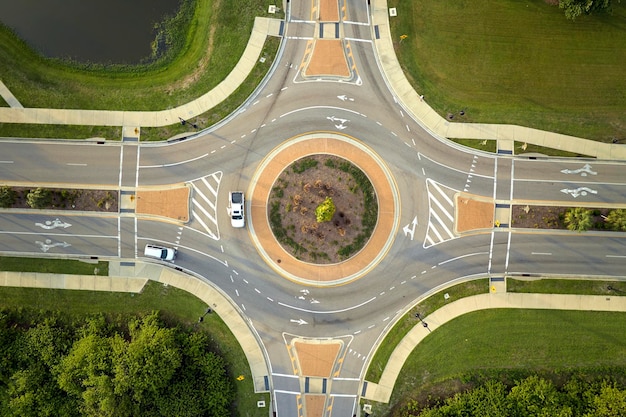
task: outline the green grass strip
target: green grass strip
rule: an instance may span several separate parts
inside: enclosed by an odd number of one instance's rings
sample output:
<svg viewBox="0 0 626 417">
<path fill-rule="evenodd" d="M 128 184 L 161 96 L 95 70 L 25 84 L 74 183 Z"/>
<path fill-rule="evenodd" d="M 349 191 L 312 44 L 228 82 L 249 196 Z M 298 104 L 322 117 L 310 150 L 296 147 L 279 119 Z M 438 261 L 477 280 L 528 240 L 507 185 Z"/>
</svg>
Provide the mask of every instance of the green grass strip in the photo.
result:
<svg viewBox="0 0 626 417">
<path fill-rule="evenodd" d="M 83 262 L 76 260 L 60 259 L 38 258 L 8 257 L 0 257 L 0 271 L 23 272 L 29 272 L 76 275 L 91 275 L 108 276 L 109 268 L 109 263 L 105 261 L 100 261 L 96 263 L 87 262 Z"/>
<path fill-rule="evenodd" d="M 390 19 L 391 29 L 397 55 L 401 65 L 418 94 L 423 94 L 427 103 L 445 118 L 448 113 L 456 115 L 464 109 L 464 116 L 455 116 L 454 121 L 515 124 L 605 141 L 615 138 L 626 140 L 626 42 L 626 2 L 612 2 L 612 13 L 599 13 L 572 21 L 565 18 L 562 10 L 543 0 L 433 0 L 409 1 L 389 0 L 389 7 L 396 7 L 398 16 Z M 408 36 L 400 42 L 400 35 Z"/>
<path fill-rule="evenodd" d="M 507 278 L 507 292 L 526 293 L 561 294 L 600 295 L 626 295 L 626 283 L 618 281 L 590 280 L 562 279 L 530 279 L 532 280 Z"/>
<path fill-rule="evenodd" d="M 390 403 L 385 405 L 380 404 L 376 415 L 382 415 L 395 405 L 408 399 L 433 390 L 433 385 L 454 379 L 462 383 L 488 379 L 511 380 L 533 373 L 551 373 L 582 371 L 588 375 L 604 375 L 612 369 L 626 366 L 626 338 L 623 331 L 626 325 L 626 314 L 613 312 L 601 312 L 545 310 L 494 309 L 469 313 L 451 321 L 430 334 L 412 352 L 403 367 L 396 384 Z"/>
<path fill-rule="evenodd" d="M 459 299 L 474 295 L 487 293 L 489 290 L 489 279 L 479 279 L 455 285 L 447 289 L 432 295 L 425 299 L 412 309 L 398 321 L 388 333 L 378 348 L 369 366 L 365 379 L 371 382 L 379 382 L 382 373 L 393 351 L 398 344 L 411 329 L 419 323 L 414 314 L 419 313 L 423 318 L 445 305 Z M 448 294 L 449 298 L 445 298 L 444 294 Z"/>
</svg>

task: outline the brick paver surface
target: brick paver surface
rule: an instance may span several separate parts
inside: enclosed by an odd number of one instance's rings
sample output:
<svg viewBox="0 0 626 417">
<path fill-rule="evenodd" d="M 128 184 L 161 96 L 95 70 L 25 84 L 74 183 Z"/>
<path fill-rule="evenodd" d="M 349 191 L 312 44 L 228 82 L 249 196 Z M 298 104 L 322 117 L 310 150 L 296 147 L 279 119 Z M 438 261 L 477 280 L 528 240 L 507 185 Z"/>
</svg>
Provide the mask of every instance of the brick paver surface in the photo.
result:
<svg viewBox="0 0 626 417">
<path fill-rule="evenodd" d="M 185 222 L 189 221 L 189 193 L 190 191 L 188 187 L 180 187 L 180 188 L 157 190 L 147 190 L 137 191 L 136 213 L 166 217 Z"/>
</svg>

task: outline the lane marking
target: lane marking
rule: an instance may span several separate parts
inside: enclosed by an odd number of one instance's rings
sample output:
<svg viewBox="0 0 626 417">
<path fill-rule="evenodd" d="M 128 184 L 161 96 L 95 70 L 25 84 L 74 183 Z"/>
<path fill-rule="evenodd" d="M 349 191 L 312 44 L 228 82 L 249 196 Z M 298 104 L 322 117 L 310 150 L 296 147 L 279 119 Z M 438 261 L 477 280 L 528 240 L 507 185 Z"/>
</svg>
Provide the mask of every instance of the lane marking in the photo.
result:
<svg viewBox="0 0 626 417">
<path fill-rule="evenodd" d="M 551 254 L 553 253 L 543 252 L 531 252 L 531 255 L 549 256 L 553 255 Z"/>
<path fill-rule="evenodd" d="M 375 300 L 378 297 L 372 297 L 372 298 L 354 306 L 348 307 L 344 309 L 335 310 L 327 311 L 321 311 L 306 309 L 290 305 L 280 302 L 278 304 L 284 307 L 304 312 L 320 314 L 332 314 L 344 312 L 352 310 L 363 306 Z"/>
</svg>

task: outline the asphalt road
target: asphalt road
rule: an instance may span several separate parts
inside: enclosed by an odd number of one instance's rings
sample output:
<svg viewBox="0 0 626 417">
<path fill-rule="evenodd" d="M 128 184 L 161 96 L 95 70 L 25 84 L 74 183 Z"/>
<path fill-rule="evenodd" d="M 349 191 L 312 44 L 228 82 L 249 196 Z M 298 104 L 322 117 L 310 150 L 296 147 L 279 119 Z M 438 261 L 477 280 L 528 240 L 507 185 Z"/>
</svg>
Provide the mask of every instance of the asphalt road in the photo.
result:
<svg viewBox="0 0 626 417">
<path fill-rule="evenodd" d="M 180 248 L 175 264 L 219 286 L 246 315 L 262 339 L 271 364 L 270 383 L 278 416 L 298 416 L 296 397 L 303 390 L 298 379 L 293 377 L 292 359 L 284 345 L 290 337 L 343 339 L 345 358 L 339 375 L 328 382 L 333 399 L 332 417 L 356 415 L 365 364 L 379 338 L 405 310 L 434 288 L 467 277 L 536 274 L 623 276 L 626 265 L 626 244 L 624 238 L 604 233 L 571 234 L 554 232 L 524 233 L 503 229 L 462 237 L 433 234 L 432 205 L 446 206 L 445 194 L 466 191 L 505 202 L 520 202 L 604 205 L 625 203 L 625 166 L 619 162 L 500 156 L 453 146 L 425 132 L 416 121 L 410 119 L 389 90 L 379 69 L 371 40 L 372 34 L 365 2 L 352 0 L 346 2 L 349 13 L 344 29 L 351 42 L 355 74 L 348 82 L 331 79 L 312 80 L 302 77 L 300 66 L 307 43 L 314 35 L 308 2 L 291 2 L 290 18 L 278 63 L 264 87 L 224 124 L 183 141 L 167 144 L 109 143 L 104 144 L 57 141 L 0 141 L 0 182 L 12 184 L 48 184 L 119 189 L 189 182 L 195 190 L 192 221 L 185 225 L 139 219 L 127 214 L 115 216 L 97 214 L 47 213 L 4 213 L 0 218 L 0 253 L 45 256 L 90 256 L 132 259 L 141 256 L 141 249 L 146 242 L 157 242 Z M 230 229 L 226 209 L 229 189 L 247 190 L 252 175 L 265 156 L 279 144 L 294 136 L 322 130 L 352 136 L 369 146 L 388 164 L 400 192 L 401 214 L 399 231 L 388 254 L 368 275 L 348 285 L 330 288 L 308 288 L 281 278 L 259 257 L 246 230 Z M 203 214 L 210 208 L 197 194 L 206 194 L 216 211 L 214 220 Z M 207 183 L 217 193 L 209 196 Z"/>
</svg>

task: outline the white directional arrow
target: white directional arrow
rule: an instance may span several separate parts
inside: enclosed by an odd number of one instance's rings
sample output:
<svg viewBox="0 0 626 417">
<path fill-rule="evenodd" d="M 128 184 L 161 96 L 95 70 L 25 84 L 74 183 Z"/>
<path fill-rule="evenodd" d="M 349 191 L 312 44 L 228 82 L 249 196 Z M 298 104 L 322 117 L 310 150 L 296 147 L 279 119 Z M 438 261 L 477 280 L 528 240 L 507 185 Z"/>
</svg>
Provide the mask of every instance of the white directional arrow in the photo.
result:
<svg viewBox="0 0 626 417">
<path fill-rule="evenodd" d="M 403 227 L 403 230 L 406 236 L 410 235 L 411 240 L 413 240 L 414 236 L 415 229 L 418 223 L 416 215 L 412 222 Z"/>
<path fill-rule="evenodd" d="M 587 174 L 593 175 L 597 175 L 597 172 L 592 171 L 591 168 L 592 168 L 590 164 L 586 164 L 581 168 L 575 170 L 565 169 L 559 171 L 565 174 L 581 174 L 581 176 L 587 176 Z"/>
<path fill-rule="evenodd" d="M 342 124 L 340 125 L 335 125 L 336 128 L 340 130 L 346 129 L 347 127 Z"/>
<path fill-rule="evenodd" d="M 53 221 L 48 220 L 43 223 L 35 223 L 35 225 L 43 228 L 48 230 L 58 228 L 56 227 L 61 227 L 66 228 L 72 226 L 71 224 L 62 222 L 58 218 Z"/>
<path fill-rule="evenodd" d="M 343 124 L 347 122 L 349 122 L 349 120 L 345 119 L 338 118 L 334 116 L 329 116 L 331 117 L 326 117 L 327 119 L 333 122 L 337 122 L 337 121 Z"/>
<path fill-rule="evenodd" d="M 589 188 L 587 187 L 580 187 L 576 189 L 565 189 L 559 190 L 565 194 L 569 194 L 576 198 L 580 195 L 585 196 L 589 193 L 593 194 L 597 194 L 597 191 Z"/>
<path fill-rule="evenodd" d="M 305 289 L 301 289 L 303 290 L 300 290 L 300 292 L 306 295 L 307 295 L 309 294 L 309 290 Z"/>
<path fill-rule="evenodd" d="M 320 302 L 314 299 L 311 299 L 310 303 L 312 304 L 316 304 L 320 303 Z"/>
<path fill-rule="evenodd" d="M 354 98 L 350 98 L 345 95 L 340 95 L 338 96 L 337 97 L 337 98 L 343 101 L 347 101 L 346 100 L 354 102 Z"/>
<path fill-rule="evenodd" d="M 290 322 L 297 323 L 299 325 L 303 325 L 308 324 L 307 322 L 302 319 L 298 319 L 298 320 L 291 319 Z"/>
<path fill-rule="evenodd" d="M 52 243 L 51 239 L 46 239 L 45 242 L 37 241 L 34 243 L 38 244 L 43 252 L 46 252 L 50 249 L 56 247 L 68 247 L 72 245 L 66 242 L 62 242 Z"/>
</svg>

